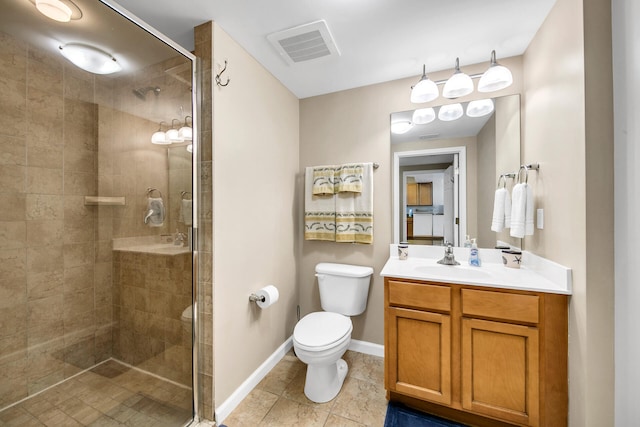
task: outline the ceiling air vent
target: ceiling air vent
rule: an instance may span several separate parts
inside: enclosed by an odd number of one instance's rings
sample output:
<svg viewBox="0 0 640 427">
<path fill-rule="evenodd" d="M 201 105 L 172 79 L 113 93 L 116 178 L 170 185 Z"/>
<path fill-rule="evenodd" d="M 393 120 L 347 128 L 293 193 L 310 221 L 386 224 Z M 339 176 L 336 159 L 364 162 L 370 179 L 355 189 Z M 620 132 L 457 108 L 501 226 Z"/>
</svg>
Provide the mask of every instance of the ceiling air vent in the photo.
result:
<svg viewBox="0 0 640 427">
<path fill-rule="evenodd" d="M 302 25 L 289 29 L 267 35 L 267 38 L 274 46 L 282 58 L 290 65 L 297 63 L 329 56 L 339 56 L 340 53 L 324 20 L 320 20 L 312 23 Z"/>
</svg>

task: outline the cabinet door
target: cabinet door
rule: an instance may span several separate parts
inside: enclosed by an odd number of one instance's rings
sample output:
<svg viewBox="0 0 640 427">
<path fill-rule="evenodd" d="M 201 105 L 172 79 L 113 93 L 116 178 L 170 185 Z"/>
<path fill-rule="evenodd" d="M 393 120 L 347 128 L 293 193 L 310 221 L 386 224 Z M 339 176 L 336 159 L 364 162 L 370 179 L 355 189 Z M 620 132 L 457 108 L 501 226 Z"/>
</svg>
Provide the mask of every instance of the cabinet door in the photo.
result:
<svg viewBox="0 0 640 427">
<path fill-rule="evenodd" d="M 450 316 L 436 313 L 390 307 L 387 311 L 387 344 L 385 362 L 386 383 L 389 390 L 394 391 L 425 400 L 450 405 L 451 401 L 451 328 Z"/>
<path fill-rule="evenodd" d="M 462 407 L 473 412 L 528 426 L 539 426 L 539 421 L 539 353 L 538 332 L 537 328 L 468 318 L 462 318 Z"/>
<path fill-rule="evenodd" d="M 431 182 L 427 183 L 422 183 L 418 184 L 419 188 L 418 189 L 418 204 L 421 205 L 429 205 L 429 206 L 433 204 L 432 189 L 432 183 Z"/>
<path fill-rule="evenodd" d="M 444 215 L 433 215 L 433 230 L 432 235 L 440 237 L 444 236 Z"/>
<path fill-rule="evenodd" d="M 418 205 L 418 187 L 417 183 L 410 183 L 406 185 L 406 204 L 409 205 Z"/>
</svg>

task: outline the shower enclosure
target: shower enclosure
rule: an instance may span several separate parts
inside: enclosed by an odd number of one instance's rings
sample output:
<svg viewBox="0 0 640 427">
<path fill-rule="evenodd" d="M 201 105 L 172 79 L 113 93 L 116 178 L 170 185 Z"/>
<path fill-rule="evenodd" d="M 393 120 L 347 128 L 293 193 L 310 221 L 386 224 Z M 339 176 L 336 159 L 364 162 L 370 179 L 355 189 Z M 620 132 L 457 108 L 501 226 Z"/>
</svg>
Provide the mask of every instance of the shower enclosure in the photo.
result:
<svg viewBox="0 0 640 427">
<path fill-rule="evenodd" d="M 195 56 L 121 14 L 117 5 L 93 0 L 59 0 L 55 10 L 39 6 L 32 0 L 5 1 L 0 19 L 0 281 L 0 425 L 127 425 L 182 426 L 197 419 L 198 381 L 194 373 L 194 282 L 197 192 L 193 156 L 198 153 L 195 128 Z"/>
</svg>

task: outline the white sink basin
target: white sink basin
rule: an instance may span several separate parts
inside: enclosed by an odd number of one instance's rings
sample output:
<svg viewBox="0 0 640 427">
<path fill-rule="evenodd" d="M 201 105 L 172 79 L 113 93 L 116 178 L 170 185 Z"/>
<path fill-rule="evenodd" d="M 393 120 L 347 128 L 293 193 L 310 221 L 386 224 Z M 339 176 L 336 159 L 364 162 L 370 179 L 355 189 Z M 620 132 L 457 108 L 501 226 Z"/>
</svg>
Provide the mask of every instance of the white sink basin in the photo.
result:
<svg viewBox="0 0 640 427">
<path fill-rule="evenodd" d="M 453 279 L 465 280 L 486 279 L 490 278 L 492 275 L 488 272 L 482 270 L 481 267 L 471 267 L 459 265 L 455 266 L 451 266 L 438 264 L 436 265 L 423 265 L 415 266 L 414 269 L 417 273 Z"/>
</svg>

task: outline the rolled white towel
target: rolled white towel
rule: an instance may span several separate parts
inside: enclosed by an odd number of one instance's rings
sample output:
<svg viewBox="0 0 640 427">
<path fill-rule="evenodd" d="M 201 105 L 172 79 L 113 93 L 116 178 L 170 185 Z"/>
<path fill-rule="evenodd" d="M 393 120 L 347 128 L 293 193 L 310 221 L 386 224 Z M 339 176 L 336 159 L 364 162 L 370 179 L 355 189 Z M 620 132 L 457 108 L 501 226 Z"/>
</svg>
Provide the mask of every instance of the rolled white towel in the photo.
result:
<svg viewBox="0 0 640 427">
<path fill-rule="evenodd" d="M 495 191 L 493 212 L 492 219 L 491 230 L 495 232 L 501 232 L 505 227 L 505 214 L 506 210 L 505 204 L 508 193 L 505 188 L 499 188 Z"/>
<path fill-rule="evenodd" d="M 534 231 L 533 222 L 533 212 L 534 210 L 532 189 L 525 183 L 515 184 L 512 193 L 511 226 L 510 236 L 518 238 L 522 238 L 526 235 L 533 235 Z"/>
</svg>

